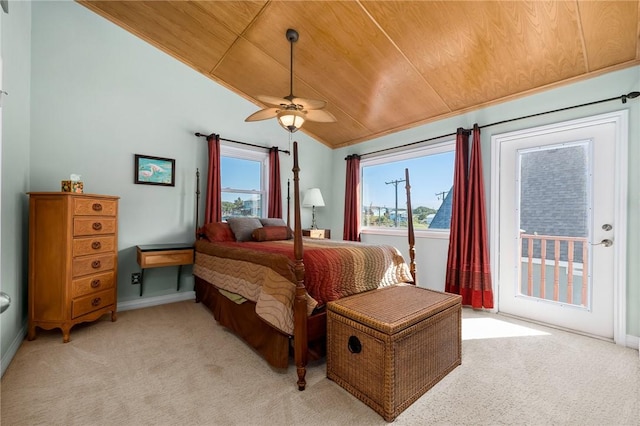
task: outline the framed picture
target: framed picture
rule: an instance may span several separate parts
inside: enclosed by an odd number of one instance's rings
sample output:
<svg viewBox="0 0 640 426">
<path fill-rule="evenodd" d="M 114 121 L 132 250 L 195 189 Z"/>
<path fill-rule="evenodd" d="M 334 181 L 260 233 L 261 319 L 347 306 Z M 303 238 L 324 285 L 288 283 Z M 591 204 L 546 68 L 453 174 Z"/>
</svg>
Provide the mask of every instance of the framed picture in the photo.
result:
<svg viewBox="0 0 640 426">
<path fill-rule="evenodd" d="M 143 184 L 169 186 L 175 186 L 175 160 L 173 159 L 134 154 L 134 184 Z"/>
</svg>

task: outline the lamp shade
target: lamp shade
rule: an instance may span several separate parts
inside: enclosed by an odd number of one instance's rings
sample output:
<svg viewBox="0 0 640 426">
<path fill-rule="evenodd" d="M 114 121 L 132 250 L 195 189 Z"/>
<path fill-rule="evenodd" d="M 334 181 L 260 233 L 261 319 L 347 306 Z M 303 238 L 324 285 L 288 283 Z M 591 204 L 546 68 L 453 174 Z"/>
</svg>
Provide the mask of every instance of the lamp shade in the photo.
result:
<svg viewBox="0 0 640 426">
<path fill-rule="evenodd" d="M 325 204 L 321 192 L 319 188 L 311 188 L 306 191 L 303 201 L 303 206 L 308 207 L 321 206 L 325 206 Z"/>
<path fill-rule="evenodd" d="M 286 109 L 279 112 L 277 116 L 278 121 L 281 126 L 287 130 L 292 133 L 298 130 L 303 124 L 305 120 L 305 115 L 303 112 L 293 109 Z"/>
</svg>

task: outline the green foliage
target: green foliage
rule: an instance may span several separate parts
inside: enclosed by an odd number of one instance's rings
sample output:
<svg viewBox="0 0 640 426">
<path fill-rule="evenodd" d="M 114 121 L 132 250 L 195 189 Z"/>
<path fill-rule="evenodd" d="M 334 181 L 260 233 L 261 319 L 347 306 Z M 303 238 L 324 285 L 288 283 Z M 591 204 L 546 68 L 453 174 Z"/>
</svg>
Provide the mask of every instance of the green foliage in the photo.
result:
<svg viewBox="0 0 640 426">
<path fill-rule="evenodd" d="M 414 222 L 426 222 L 426 219 L 429 214 L 436 214 L 437 210 L 429 207 L 425 207 L 421 206 L 414 209 L 413 210 L 413 216 Z"/>
<path fill-rule="evenodd" d="M 390 216 L 390 212 L 388 209 L 384 212 L 380 213 L 378 207 L 371 206 L 365 210 L 363 218 L 363 226 L 382 227 L 395 227 L 394 221 Z M 428 227 L 426 221 L 427 215 L 437 213 L 437 210 L 429 207 L 420 206 L 412 210 L 414 229 L 427 229 Z M 407 228 L 407 221 L 401 219 L 398 223 L 398 228 Z"/>
</svg>

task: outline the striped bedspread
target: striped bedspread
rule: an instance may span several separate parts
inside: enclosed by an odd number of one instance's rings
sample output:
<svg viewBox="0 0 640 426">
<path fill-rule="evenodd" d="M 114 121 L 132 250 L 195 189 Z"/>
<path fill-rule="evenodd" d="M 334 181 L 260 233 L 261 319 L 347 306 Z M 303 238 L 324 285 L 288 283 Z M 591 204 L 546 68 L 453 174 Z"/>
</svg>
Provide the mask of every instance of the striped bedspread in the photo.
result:
<svg viewBox="0 0 640 426">
<path fill-rule="evenodd" d="M 196 244 L 196 259 L 193 273 L 218 287 L 240 295 L 256 303 L 256 311 L 264 320 L 287 334 L 293 334 L 293 313 L 292 309 L 295 292 L 293 241 L 211 243 L 200 239 Z M 305 238 L 303 257 L 305 272 L 305 285 L 309 298 L 307 307 L 310 314 L 316 306 L 353 294 L 385 286 L 412 281 L 409 268 L 399 251 L 391 246 Z"/>
</svg>

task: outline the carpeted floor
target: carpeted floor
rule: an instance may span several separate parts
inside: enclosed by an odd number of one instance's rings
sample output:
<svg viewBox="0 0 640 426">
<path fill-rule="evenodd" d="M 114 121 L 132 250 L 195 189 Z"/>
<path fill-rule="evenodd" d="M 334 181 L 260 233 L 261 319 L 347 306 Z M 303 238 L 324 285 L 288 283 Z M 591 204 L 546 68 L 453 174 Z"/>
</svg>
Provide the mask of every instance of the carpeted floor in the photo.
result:
<svg viewBox="0 0 640 426">
<path fill-rule="evenodd" d="M 38 331 L 37 340 L 23 343 L 1 381 L 1 424 L 8 425 L 381 425 L 386 423 L 379 415 L 326 377 L 324 361 L 311 364 L 307 374 L 307 390 L 299 392 L 295 386 L 296 374 L 292 365 L 286 373 L 273 370 L 245 344 L 216 324 L 210 312 L 200 304 L 181 302 L 119 313 L 117 322 L 111 323 L 107 316 L 98 322 L 73 327 L 70 343 L 63 344 L 60 331 Z M 494 315 L 465 309 L 463 315 L 463 363 L 400 415 L 394 423 L 402 425 L 640 425 L 640 362 L 637 351 L 602 341 Z"/>
</svg>

